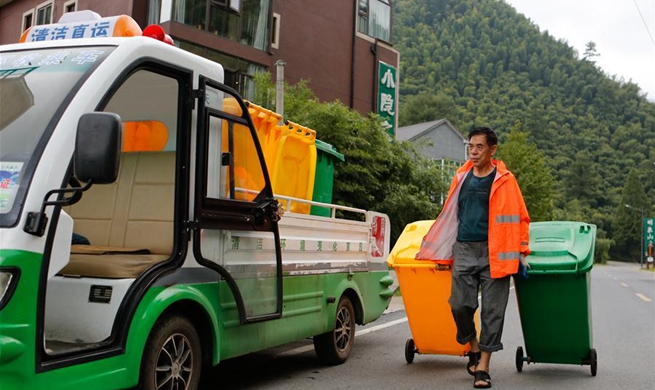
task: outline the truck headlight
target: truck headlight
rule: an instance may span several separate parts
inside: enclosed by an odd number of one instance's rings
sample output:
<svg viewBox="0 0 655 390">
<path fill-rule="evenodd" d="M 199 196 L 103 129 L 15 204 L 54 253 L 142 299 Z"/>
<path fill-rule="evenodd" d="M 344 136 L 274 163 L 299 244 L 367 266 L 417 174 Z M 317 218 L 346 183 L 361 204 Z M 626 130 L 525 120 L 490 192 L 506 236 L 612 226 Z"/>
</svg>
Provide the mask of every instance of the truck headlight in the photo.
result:
<svg viewBox="0 0 655 390">
<path fill-rule="evenodd" d="M 5 306 L 13 292 L 17 283 L 18 276 L 19 274 L 18 269 L 0 269 L 0 310 Z"/>
</svg>

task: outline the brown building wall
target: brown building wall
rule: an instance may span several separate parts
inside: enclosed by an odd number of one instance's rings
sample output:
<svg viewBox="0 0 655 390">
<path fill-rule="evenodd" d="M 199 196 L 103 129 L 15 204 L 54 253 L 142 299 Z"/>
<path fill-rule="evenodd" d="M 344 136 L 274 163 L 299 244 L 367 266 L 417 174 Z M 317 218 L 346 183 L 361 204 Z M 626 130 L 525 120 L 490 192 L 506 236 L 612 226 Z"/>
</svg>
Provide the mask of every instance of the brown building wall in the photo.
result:
<svg viewBox="0 0 655 390">
<path fill-rule="evenodd" d="M 377 82 L 378 62 L 381 61 L 398 68 L 399 58 L 399 54 L 386 43 L 372 41 L 358 34 L 358 38 L 356 42 L 356 56 L 355 99 L 353 108 L 360 112 L 370 112 L 376 110 L 377 101 Z"/>
<path fill-rule="evenodd" d="M 281 15 L 279 49 L 272 49 L 274 63 L 279 59 L 285 62 L 285 79 L 292 84 L 304 79 L 310 79 L 310 87 L 323 101 L 341 100 L 346 106 L 350 104 L 351 69 L 352 61 L 352 45 L 354 33 L 354 3 L 350 1 L 328 1 L 276 0 L 274 4 L 273 11 Z"/>
<path fill-rule="evenodd" d="M 309 86 L 321 101 L 338 100 L 364 114 L 376 110 L 376 88 L 377 60 L 399 67 L 399 55 L 392 46 L 355 32 L 355 21 L 357 0 L 346 1 L 302 0 L 272 0 L 272 12 L 281 15 L 280 25 L 279 48 L 262 51 L 177 22 L 167 22 L 162 25 L 173 38 L 194 43 L 228 55 L 244 59 L 268 68 L 274 80 L 275 76 L 275 61 L 280 60 L 285 62 L 285 80 L 293 85 L 302 79 L 309 79 Z M 149 0 L 78 0 L 78 10 L 90 9 L 104 16 L 124 14 L 132 15 L 143 28 L 146 24 Z M 15 0 L 0 8 L 0 44 L 13 43 L 19 40 L 23 13 L 29 9 L 43 3 L 43 0 Z M 61 17 L 65 0 L 54 0 L 53 23 Z M 353 41 L 355 46 L 353 59 Z"/>
<path fill-rule="evenodd" d="M 273 59 L 271 67 L 279 58 L 285 62 L 285 79 L 290 83 L 295 83 L 302 79 L 310 79 L 309 86 L 322 101 L 338 100 L 364 114 L 375 110 L 375 78 L 377 70 L 376 54 L 370 49 L 375 46 L 375 40 L 355 33 L 356 1 L 330 1 L 274 0 L 273 11 L 281 15 L 279 49 L 271 49 Z M 377 47 L 377 58 L 397 67 L 399 63 L 399 54 L 389 44 L 379 43 Z M 356 48 L 353 54 L 353 41 Z"/>
</svg>

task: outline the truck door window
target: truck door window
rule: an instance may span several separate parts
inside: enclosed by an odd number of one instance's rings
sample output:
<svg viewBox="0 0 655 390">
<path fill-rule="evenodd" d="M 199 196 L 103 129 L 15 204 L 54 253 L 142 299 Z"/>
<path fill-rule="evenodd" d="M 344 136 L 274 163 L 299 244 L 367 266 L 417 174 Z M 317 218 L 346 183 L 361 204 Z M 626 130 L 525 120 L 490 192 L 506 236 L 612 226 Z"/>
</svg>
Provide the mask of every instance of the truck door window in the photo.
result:
<svg viewBox="0 0 655 390">
<path fill-rule="evenodd" d="M 219 116 L 209 115 L 209 137 L 207 191 L 206 197 L 215 198 L 248 201 L 252 201 L 265 187 L 265 181 L 262 166 L 257 151 L 253 137 L 248 127 L 231 119 L 227 116 Z M 235 99 L 221 91 L 208 87 L 206 101 L 207 107 L 238 117 L 242 115 L 241 110 Z"/>
<path fill-rule="evenodd" d="M 120 114 L 124 124 L 123 147 L 124 152 L 175 151 L 178 117 L 178 81 L 169 77 L 146 70 L 140 70 L 129 77 L 120 87 L 105 107 L 104 111 Z"/>
</svg>

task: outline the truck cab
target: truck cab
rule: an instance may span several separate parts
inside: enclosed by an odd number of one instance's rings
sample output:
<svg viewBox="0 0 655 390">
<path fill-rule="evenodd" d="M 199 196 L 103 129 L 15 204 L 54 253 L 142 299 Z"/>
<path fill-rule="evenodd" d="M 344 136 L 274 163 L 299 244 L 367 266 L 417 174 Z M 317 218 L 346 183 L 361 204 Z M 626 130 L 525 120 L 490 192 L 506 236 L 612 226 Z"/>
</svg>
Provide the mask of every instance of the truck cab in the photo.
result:
<svg viewBox="0 0 655 390">
<path fill-rule="evenodd" d="M 201 367 L 218 364 L 221 360 L 312 336 L 320 359 L 330 363 L 343 363 L 351 350 L 355 323 L 367 323 L 381 316 L 393 292 L 384 259 L 388 253 L 389 222 L 385 214 L 331 205 L 334 210 L 341 209 L 361 215 L 357 220 L 284 213 L 272 188 L 264 154 L 246 104 L 236 91 L 224 85 L 221 65 L 176 48 L 161 30 L 147 36 L 125 16 L 67 21 L 24 33 L 25 42 L 0 47 L 0 232 L 0 376 L 7 389 L 50 388 L 129 388 L 138 384 L 147 390 L 172 385 L 188 389 L 197 388 Z M 105 32 L 105 36 L 70 39 L 38 39 L 68 34 L 84 25 Z M 354 326 L 351 334 L 338 334 L 338 323 Z"/>
</svg>

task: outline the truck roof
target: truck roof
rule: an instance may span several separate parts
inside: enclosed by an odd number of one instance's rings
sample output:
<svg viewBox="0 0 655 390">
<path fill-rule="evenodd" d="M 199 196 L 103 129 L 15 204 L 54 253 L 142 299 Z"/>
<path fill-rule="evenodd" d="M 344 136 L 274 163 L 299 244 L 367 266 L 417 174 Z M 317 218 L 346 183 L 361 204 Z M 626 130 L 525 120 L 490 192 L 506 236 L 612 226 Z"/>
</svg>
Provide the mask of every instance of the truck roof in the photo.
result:
<svg viewBox="0 0 655 390">
<path fill-rule="evenodd" d="M 171 45 L 149 37 L 139 36 L 132 37 L 88 38 L 19 43 L 4 45 L 0 45 L 0 52 L 74 47 L 114 46 L 118 48 L 109 56 L 115 61 L 117 57 L 123 57 L 127 64 L 138 58 L 149 57 L 173 63 L 181 67 L 190 69 L 219 81 L 223 81 L 223 68 L 220 64 Z"/>
</svg>

